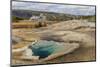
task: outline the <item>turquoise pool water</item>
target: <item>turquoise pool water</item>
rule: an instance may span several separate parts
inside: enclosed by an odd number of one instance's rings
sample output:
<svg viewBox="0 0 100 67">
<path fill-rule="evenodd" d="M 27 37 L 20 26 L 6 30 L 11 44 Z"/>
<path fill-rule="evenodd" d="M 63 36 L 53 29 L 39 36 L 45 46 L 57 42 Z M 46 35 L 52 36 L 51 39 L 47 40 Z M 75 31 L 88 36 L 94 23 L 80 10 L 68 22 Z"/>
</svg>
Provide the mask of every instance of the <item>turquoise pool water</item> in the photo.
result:
<svg viewBox="0 0 100 67">
<path fill-rule="evenodd" d="M 38 56 L 40 56 L 40 59 L 43 58 L 47 57 L 52 54 L 58 52 L 59 52 L 59 48 L 61 51 L 61 46 L 59 45 L 57 45 L 57 43 L 53 41 L 38 41 L 36 44 L 31 46 L 30 48 L 32 49 L 33 55 Z"/>
</svg>

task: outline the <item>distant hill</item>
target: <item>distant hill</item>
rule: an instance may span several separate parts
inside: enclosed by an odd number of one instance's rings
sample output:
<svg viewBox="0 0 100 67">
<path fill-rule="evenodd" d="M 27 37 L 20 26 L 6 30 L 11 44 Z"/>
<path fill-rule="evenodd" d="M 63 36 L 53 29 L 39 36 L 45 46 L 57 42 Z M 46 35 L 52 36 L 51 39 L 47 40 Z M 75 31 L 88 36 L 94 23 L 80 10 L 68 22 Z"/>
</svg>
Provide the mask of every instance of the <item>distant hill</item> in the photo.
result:
<svg viewBox="0 0 100 67">
<path fill-rule="evenodd" d="M 46 15 L 45 16 L 47 17 L 47 20 L 66 20 L 73 19 L 75 16 L 74 15 L 64 14 L 59 13 L 47 12 L 36 11 L 26 10 L 12 10 L 12 16 L 21 17 L 19 18 L 29 19 L 32 15 L 39 16 L 41 12 L 42 13 Z"/>
<path fill-rule="evenodd" d="M 92 20 L 95 20 L 94 18 L 96 17 L 94 16 L 81 16 L 68 14 L 59 13 L 49 12 L 36 11 L 26 10 L 12 10 L 12 16 L 15 17 L 21 18 L 24 19 L 29 19 L 32 15 L 39 16 L 41 12 L 42 13 L 45 14 L 46 18 L 47 16 L 47 20 L 52 21 L 63 21 L 75 19 L 81 19 L 79 18 L 83 19 L 87 19 L 91 20 L 92 17 Z"/>
</svg>

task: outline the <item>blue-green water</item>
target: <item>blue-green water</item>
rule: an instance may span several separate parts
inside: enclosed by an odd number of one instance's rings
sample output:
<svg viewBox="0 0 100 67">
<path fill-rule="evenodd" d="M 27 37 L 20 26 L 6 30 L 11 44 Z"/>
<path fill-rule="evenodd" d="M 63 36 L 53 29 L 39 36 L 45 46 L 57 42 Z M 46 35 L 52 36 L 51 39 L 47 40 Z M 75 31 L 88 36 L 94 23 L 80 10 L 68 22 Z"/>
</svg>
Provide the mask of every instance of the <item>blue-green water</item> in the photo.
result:
<svg viewBox="0 0 100 67">
<path fill-rule="evenodd" d="M 58 48 L 59 50 L 60 46 L 57 46 L 57 43 L 53 41 L 38 41 L 36 44 L 31 46 L 30 48 L 32 49 L 33 55 L 38 56 L 41 58 L 43 58 L 47 57 L 56 51 L 57 51 Z"/>
</svg>

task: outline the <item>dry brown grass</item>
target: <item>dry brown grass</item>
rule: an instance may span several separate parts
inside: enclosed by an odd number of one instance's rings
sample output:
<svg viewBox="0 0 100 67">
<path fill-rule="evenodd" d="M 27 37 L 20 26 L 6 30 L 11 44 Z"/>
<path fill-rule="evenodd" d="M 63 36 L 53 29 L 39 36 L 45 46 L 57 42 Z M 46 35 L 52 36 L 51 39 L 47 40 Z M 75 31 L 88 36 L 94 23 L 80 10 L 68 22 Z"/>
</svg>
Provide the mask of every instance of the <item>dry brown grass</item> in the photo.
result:
<svg viewBox="0 0 100 67">
<path fill-rule="evenodd" d="M 15 23 L 12 23 L 12 28 L 34 28 L 43 27 L 47 26 L 47 23 L 45 22 L 41 23 L 37 22 L 19 22 Z"/>
</svg>

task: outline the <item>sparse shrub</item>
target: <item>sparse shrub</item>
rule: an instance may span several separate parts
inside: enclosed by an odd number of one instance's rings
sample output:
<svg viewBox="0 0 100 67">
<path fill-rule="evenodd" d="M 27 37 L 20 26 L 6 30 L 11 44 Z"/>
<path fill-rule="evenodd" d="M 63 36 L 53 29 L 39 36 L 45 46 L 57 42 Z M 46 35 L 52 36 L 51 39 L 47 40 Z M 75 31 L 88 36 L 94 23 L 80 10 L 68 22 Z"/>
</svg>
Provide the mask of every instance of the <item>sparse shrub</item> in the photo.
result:
<svg viewBox="0 0 100 67">
<path fill-rule="evenodd" d="M 23 18 L 15 17 L 17 16 L 12 16 L 12 21 L 14 22 L 18 22 L 19 20 L 23 20 Z"/>
</svg>

